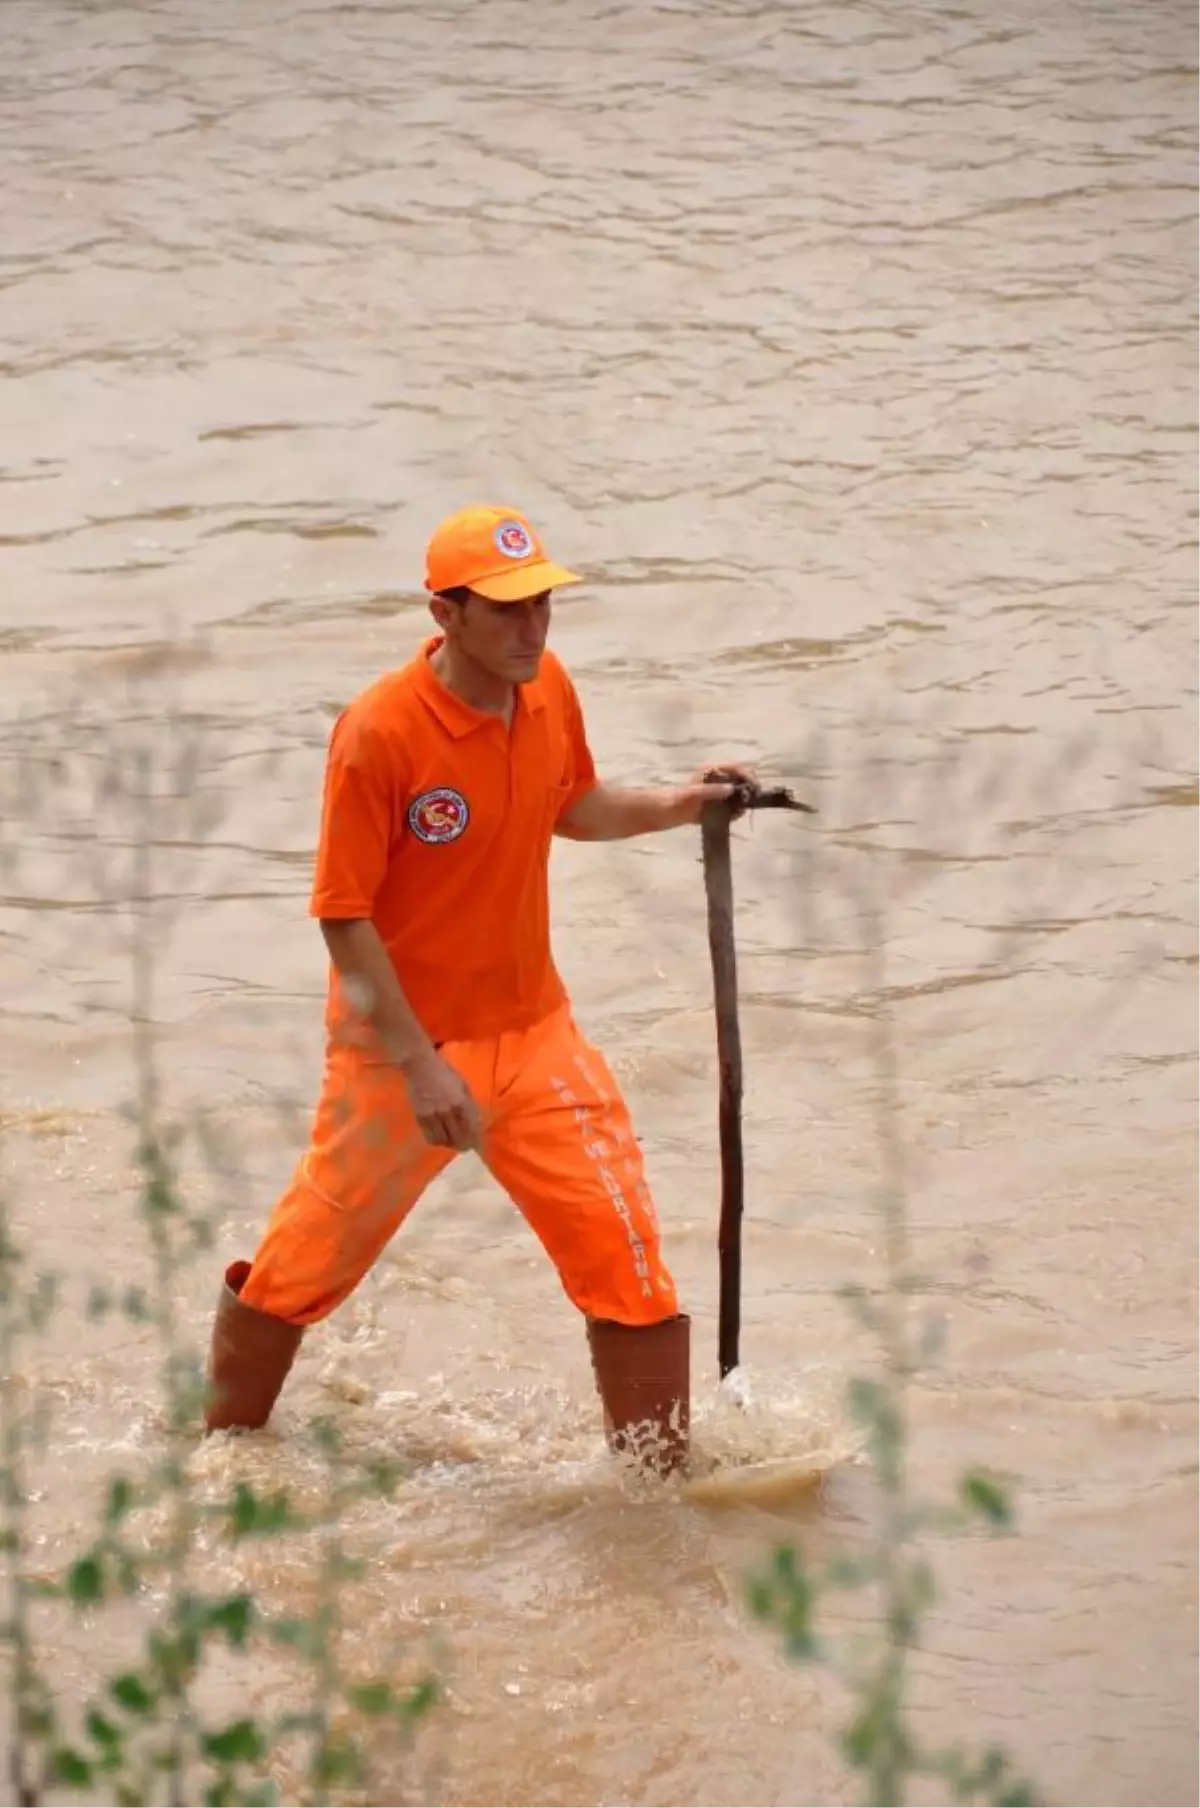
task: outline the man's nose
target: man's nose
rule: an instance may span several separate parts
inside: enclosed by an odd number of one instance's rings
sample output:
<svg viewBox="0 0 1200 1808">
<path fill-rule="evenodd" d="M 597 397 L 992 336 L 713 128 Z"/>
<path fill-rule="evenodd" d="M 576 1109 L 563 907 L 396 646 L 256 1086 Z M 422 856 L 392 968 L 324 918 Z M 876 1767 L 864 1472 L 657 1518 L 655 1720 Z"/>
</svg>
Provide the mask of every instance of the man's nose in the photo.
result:
<svg viewBox="0 0 1200 1808">
<path fill-rule="evenodd" d="M 541 617 L 540 612 L 530 611 L 521 613 L 518 624 L 518 637 L 522 645 L 531 648 L 538 648 L 545 642 L 547 625 Z"/>
</svg>

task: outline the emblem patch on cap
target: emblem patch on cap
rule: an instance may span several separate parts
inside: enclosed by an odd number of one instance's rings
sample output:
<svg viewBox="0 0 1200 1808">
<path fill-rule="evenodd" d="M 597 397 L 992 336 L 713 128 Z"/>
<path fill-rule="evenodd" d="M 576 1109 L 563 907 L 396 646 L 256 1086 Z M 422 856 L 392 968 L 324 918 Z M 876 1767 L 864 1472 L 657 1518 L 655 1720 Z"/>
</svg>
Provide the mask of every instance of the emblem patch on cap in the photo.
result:
<svg viewBox="0 0 1200 1808">
<path fill-rule="evenodd" d="M 533 552 L 533 544 L 529 532 L 521 522 L 514 520 L 502 522 L 496 527 L 494 534 L 495 543 L 499 551 L 506 556 L 515 559 L 525 558 Z"/>
<path fill-rule="evenodd" d="M 466 829 L 470 813 L 466 799 L 456 790 L 446 787 L 439 787 L 423 793 L 413 800 L 408 809 L 408 824 L 417 838 L 428 844 L 445 844 L 458 839 Z"/>
</svg>

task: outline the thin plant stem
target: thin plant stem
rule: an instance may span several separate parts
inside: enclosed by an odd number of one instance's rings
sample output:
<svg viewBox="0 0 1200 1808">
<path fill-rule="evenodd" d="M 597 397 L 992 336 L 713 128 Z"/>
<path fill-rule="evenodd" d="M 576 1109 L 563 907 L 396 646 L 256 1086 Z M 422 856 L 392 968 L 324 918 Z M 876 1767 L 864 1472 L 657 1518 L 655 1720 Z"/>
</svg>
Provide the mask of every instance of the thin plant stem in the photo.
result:
<svg viewBox="0 0 1200 1808">
<path fill-rule="evenodd" d="M 169 1157 L 164 1142 L 161 1080 L 154 1023 L 157 968 L 154 928 L 155 912 L 151 764 L 143 749 L 131 764 L 135 776 L 132 800 L 137 816 L 130 903 L 132 992 L 130 1015 L 135 1076 L 135 1111 L 139 1157 L 143 1174 L 143 1205 L 153 1256 L 156 1287 L 156 1317 L 164 1352 L 164 1401 L 167 1411 L 167 1455 L 164 1471 L 167 1494 L 168 1529 L 164 1548 L 170 1585 L 162 1682 L 170 1703 L 170 1728 L 165 1758 L 170 1808 L 182 1808 L 186 1789 L 186 1751 L 196 1729 L 188 1689 L 193 1664 L 188 1651 L 187 1617 L 190 1568 L 196 1521 L 188 1480 L 185 1445 L 188 1398 L 173 1294 L 177 1263 L 171 1225 L 178 1206 Z"/>
<path fill-rule="evenodd" d="M 26 1549 L 24 1463 L 24 1425 L 16 1390 L 15 1367 L 19 1342 L 15 1285 L 17 1256 L 3 1199 L 0 1195 L 0 1400 L 0 1450 L 2 1457 L 3 1530 L 0 1539 L 5 1553 L 8 1615 L 5 1633 L 11 1656 L 11 1692 L 12 1714 L 8 1769 L 14 1802 L 25 1808 L 42 1798 L 35 1758 L 41 1703 L 29 1618 L 29 1596 L 25 1565 Z"/>
</svg>

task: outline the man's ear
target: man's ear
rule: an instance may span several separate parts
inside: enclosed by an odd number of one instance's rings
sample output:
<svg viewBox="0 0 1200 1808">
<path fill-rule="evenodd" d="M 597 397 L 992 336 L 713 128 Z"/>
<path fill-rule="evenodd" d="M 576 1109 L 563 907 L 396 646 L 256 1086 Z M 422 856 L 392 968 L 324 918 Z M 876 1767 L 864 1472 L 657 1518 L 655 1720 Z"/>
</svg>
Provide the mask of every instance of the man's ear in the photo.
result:
<svg viewBox="0 0 1200 1808">
<path fill-rule="evenodd" d="M 429 599 L 429 609 L 433 619 L 440 629 L 445 633 L 453 616 L 454 605 L 444 597 L 435 593 Z"/>
</svg>

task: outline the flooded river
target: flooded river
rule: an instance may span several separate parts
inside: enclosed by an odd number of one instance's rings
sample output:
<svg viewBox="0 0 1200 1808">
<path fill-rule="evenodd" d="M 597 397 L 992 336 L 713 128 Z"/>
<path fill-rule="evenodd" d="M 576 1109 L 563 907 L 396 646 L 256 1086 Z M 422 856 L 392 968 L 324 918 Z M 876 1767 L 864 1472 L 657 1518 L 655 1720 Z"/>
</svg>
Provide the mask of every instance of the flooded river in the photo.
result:
<svg viewBox="0 0 1200 1808">
<path fill-rule="evenodd" d="M 377 1666 L 437 1633 L 449 1691 L 421 1777 L 385 1767 L 378 1798 L 470 1803 L 839 1804 L 856 1798 L 835 1743 L 846 1708 L 824 1673 L 792 1668 L 744 1609 L 744 1576 L 786 1535 L 825 1556 L 862 1540 L 870 1497 L 841 1392 L 879 1359 L 837 1290 L 880 1282 L 877 1026 L 896 1025 L 915 1268 L 947 1344 L 913 1394 L 915 1485 L 936 1498 L 965 1466 L 989 1465 L 1014 1485 L 1018 1536 L 937 1546 L 939 1600 L 916 1677 L 929 1736 L 1005 1743 L 1052 1801 L 1196 1803 L 1196 128 L 1194 8 L 1178 0 L 950 0 L 612 5 L 566 0 L 330 4 L 330 0 L 5 0 L 0 23 L 4 229 L 0 246 L 0 726 L 6 849 L 0 879 L 0 1104 L 13 1211 L 38 1264 L 63 1274 L 67 1303 L 20 1362 L 54 1407 L 33 1525 L 48 1564 L 67 1560 L 109 1469 L 150 1461 L 159 1439 L 156 1344 L 146 1327 L 85 1318 L 86 1286 L 148 1276 L 131 1170 L 128 896 L 160 896 L 152 1016 L 168 1111 L 212 1114 L 230 1170 L 220 1182 L 189 1141 L 184 1177 L 215 1213 L 216 1243 L 176 1283 L 182 1329 L 202 1343 L 222 1262 L 248 1253 L 303 1137 L 320 1070 L 324 954 L 306 909 L 324 746 L 335 710 L 422 635 L 421 550 L 437 517 L 472 498 L 524 508 L 588 585 L 561 598 L 552 632 L 582 694 L 599 763 L 616 780 L 674 779 L 715 753 L 751 759 L 819 804 L 819 817 L 739 827 L 735 852 L 748 1101 L 744 1345 L 753 1410 L 719 1410 L 715 1394 L 718 1170 L 711 986 L 695 837 L 555 852 L 556 948 L 581 1019 L 620 1072 L 644 1140 L 672 1264 L 695 1318 L 697 1452 L 722 1468 L 792 1455 L 834 1465 L 818 1498 L 711 1503 L 623 1488 L 602 1453 L 582 1333 L 531 1235 L 479 1166 L 465 1163 L 426 1200 L 360 1293 L 307 1343 L 268 1435 L 195 1452 L 198 1485 L 308 1483 L 307 1417 L 332 1407 L 352 1448 L 407 1463 L 395 1501 L 354 1508 L 356 1650 Z M 119 1632 L 105 1618 L 51 1654 L 70 1688 L 118 1656 Z M 127 804 L 129 747 L 144 746 L 165 803 L 139 825 Z M 308 1582 L 258 1549 L 230 1565 L 287 1604 Z M 277 1703 L 282 1678 L 262 1667 L 252 1697 Z"/>
</svg>

